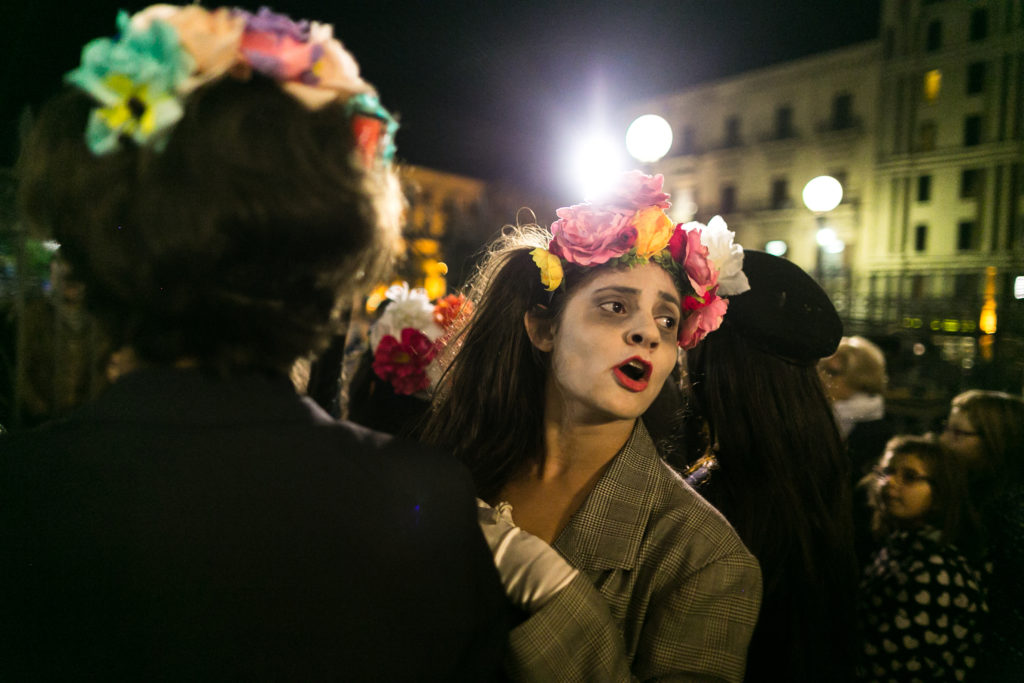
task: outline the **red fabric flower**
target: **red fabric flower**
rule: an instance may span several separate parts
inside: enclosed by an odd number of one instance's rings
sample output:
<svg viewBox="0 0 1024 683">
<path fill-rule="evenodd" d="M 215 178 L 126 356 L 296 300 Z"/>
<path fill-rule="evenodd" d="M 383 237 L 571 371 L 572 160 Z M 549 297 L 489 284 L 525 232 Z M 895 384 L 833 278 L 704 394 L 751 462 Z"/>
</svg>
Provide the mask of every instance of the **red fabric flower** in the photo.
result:
<svg viewBox="0 0 1024 683">
<path fill-rule="evenodd" d="M 438 348 L 421 332 L 413 328 L 404 328 L 401 333 L 401 342 L 390 335 L 384 335 L 374 354 L 373 370 L 381 379 L 390 382 L 397 394 L 410 395 L 429 387 L 429 379 L 424 370 L 435 357 Z"/>
<path fill-rule="evenodd" d="M 686 230 L 681 224 L 676 226 L 675 231 L 669 241 L 668 248 L 673 259 L 682 266 L 697 296 L 702 296 L 708 290 L 717 285 L 717 271 L 710 266 L 708 259 L 708 249 L 701 242 L 701 232 L 697 228 Z"/>
<path fill-rule="evenodd" d="M 716 330 L 720 327 L 728 306 L 728 301 L 717 296 L 717 287 L 713 287 L 702 296 L 687 295 L 683 299 L 683 308 L 690 313 L 683 322 L 680 328 L 679 345 L 684 349 L 692 349 L 710 332 Z"/>
<path fill-rule="evenodd" d="M 472 312 L 472 303 L 461 293 L 457 295 L 450 294 L 438 300 L 434 307 L 433 316 L 435 323 L 446 330 L 448 329 L 464 308 L 467 313 Z"/>
</svg>

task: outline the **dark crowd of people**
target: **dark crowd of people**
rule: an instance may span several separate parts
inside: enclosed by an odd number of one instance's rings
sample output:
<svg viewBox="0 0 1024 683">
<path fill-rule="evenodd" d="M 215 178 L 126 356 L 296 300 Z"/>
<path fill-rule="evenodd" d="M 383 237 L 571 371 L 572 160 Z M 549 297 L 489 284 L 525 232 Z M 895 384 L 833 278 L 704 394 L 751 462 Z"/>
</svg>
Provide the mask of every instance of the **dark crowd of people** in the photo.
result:
<svg viewBox="0 0 1024 683">
<path fill-rule="evenodd" d="M 271 12 L 158 5 L 117 17 L 117 37 L 92 40 L 25 140 L 18 171 L 20 213 L 35 232 L 57 241 L 62 292 L 49 309 L 26 313 L 20 343 L 32 351 L 26 382 L 101 355 L 104 365 L 58 396 L 32 395 L 38 425 L 0 436 L 0 679 L 75 679 L 926 681 L 1010 681 L 1024 669 L 1024 398 L 980 389 L 956 396 L 941 434 L 899 435 L 885 407 L 886 357 L 868 339 L 846 336 L 834 306 L 812 277 L 787 260 L 740 246 L 723 220 L 674 224 L 662 177 L 631 171 L 594 198 L 559 209 L 549 225 L 509 225 L 486 250 L 465 289 L 434 300 L 406 284 L 392 286 L 371 320 L 361 306 L 372 285 L 388 280 L 399 246 L 404 203 L 394 162 L 396 123 L 329 26 Z"/>
</svg>

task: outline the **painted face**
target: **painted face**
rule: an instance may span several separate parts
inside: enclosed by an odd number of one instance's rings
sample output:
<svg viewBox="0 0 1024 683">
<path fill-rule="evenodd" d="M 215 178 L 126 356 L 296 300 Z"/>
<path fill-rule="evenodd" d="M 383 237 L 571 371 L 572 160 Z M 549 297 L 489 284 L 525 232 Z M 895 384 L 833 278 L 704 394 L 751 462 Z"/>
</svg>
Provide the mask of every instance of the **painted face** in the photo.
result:
<svg viewBox="0 0 1024 683">
<path fill-rule="evenodd" d="M 892 455 L 887 453 L 882 463 L 883 482 L 881 492 L 888 516 L 904 523 L 922 522 L 932 506 L 932 489 L 930 481 L 930 472 L 921 459 L 911 454 Z"/>
<path fill-rule="evenodd" d="M 945 428 L 939 437 L 941 444 L 965 463 L 969 467 L 978 465 L 983 457 L 983 445 L 979 433 L 970 422 L 966 414 L 958 408 L 953 408 L 950 413 Z"/>
<path fill-rule="evenodd" d="M 602 272 L 572 294 L 553 332 L 549 381 L 561 399 L 563 416 L 581 423 L 597 423 L 638 418 L 652 403 L 674 366 L 677 358 L 677 339 L 681 313 L 678 293 L 671 277 L 659 266 L 649 263 L 635 268 Z"/>
</svg>

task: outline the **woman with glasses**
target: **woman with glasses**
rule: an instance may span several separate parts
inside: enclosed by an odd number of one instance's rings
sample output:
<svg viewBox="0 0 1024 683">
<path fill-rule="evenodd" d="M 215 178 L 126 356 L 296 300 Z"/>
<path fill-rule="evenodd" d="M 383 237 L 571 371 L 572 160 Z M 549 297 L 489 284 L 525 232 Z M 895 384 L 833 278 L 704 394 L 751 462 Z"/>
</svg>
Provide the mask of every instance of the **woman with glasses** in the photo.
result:
<svg viewBox="0 0 1024 683">
<path fill-rule="evenodd" d="M 996 391 L 971 390 L 955 396 L 940 442 L 964 464 L 967 469 L 971 498 L 981 515 L 986 565 L 992 572 L 988 579 L 991 610 L 984 646 L 984 657 L 979 660 L 986 680 L 1014 680 L 1024 668 L 1024 641 L 1020 635 L 1024 630 L 1024 587 L 1019 579 L 1024 572 L 1024 397 Z"/>
<path fill-rule="evenodd" d="M 864 480 L 874 512 L 873 529 L 883 542 L 862 575 L 858 598 L 858 627 L 861 639 L 861 659 L 857 678 L 870 681 L 895 680 L 975 680 L 972 670 L 980 659 L 979 646 L 982 640 L 983 616 L 987 609 L 981 573 L 956 544 L 973 536 L 965 475 L 960 462 L 934 441 L 925 437 L 899 436 L 890 440 L 878 467 Z"/>
</svg>

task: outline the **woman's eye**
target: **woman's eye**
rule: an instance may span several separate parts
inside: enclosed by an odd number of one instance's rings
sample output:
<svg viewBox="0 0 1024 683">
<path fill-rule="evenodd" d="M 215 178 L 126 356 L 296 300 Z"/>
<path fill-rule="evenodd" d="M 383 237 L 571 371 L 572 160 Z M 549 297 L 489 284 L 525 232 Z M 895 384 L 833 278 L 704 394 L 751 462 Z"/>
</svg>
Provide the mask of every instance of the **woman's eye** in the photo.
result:
<svg viewBox="0 0 1024 683">
<path fill-rule="evenodd" d="M 659 316 L 657 319 L 659 324 L 663 329 L 670 330 L 674 330 L 678 322 L 676 318 L 672 316 Z"/>
<path fill-rule="evenodd" d="M 600 306 L 601 308 L 606 311 L 617 314 L 625 312 L 625 306 L 621 302 L 615 301 L 601 303 Z"/>
</svg>

